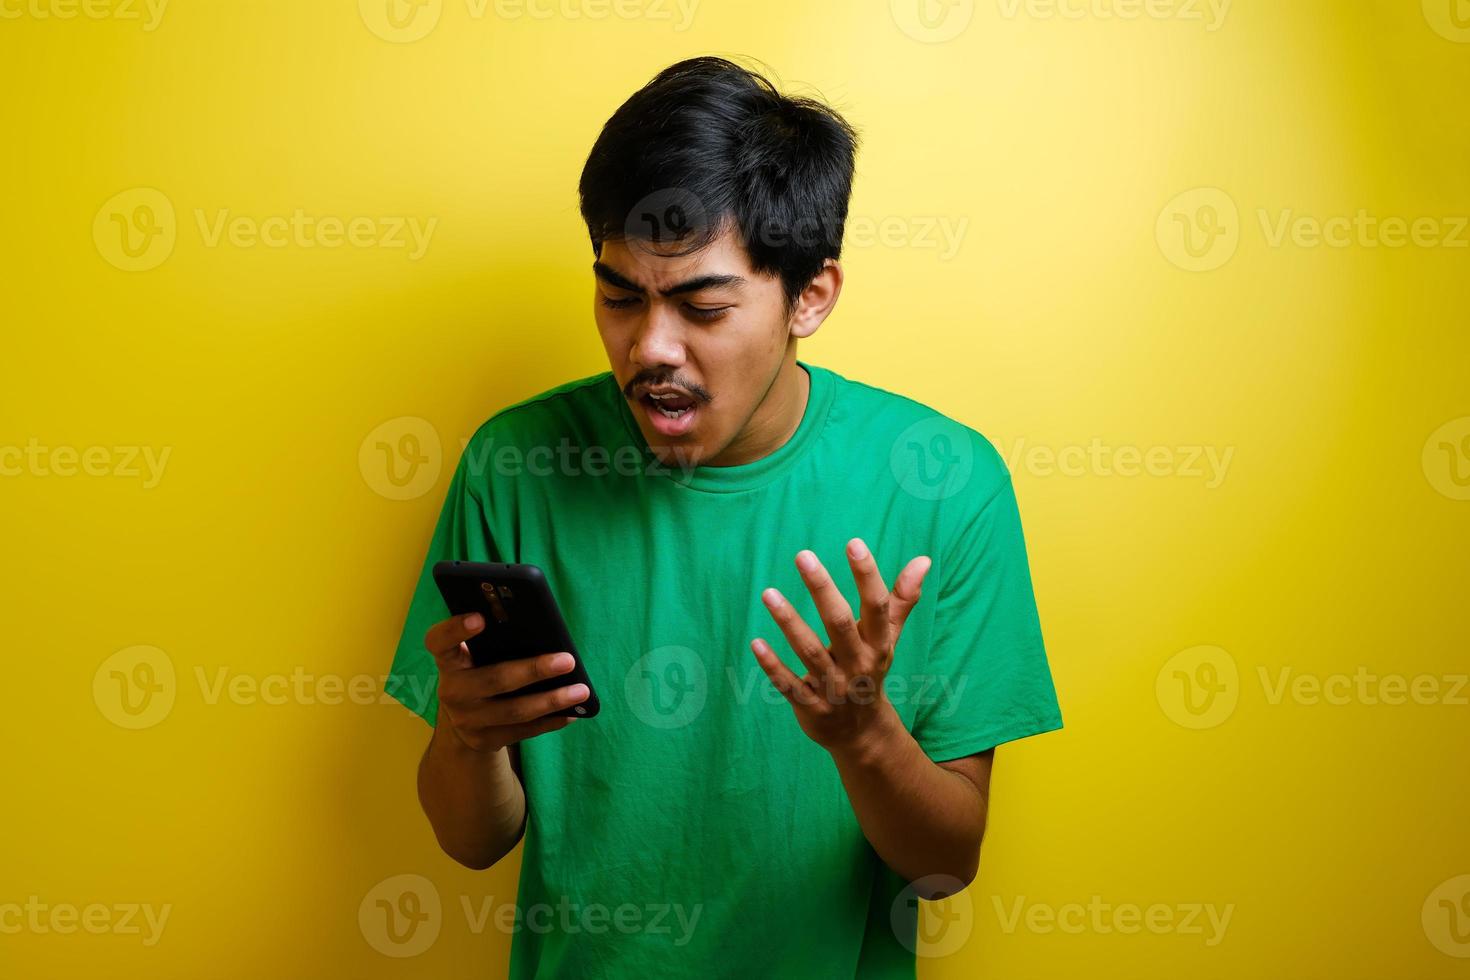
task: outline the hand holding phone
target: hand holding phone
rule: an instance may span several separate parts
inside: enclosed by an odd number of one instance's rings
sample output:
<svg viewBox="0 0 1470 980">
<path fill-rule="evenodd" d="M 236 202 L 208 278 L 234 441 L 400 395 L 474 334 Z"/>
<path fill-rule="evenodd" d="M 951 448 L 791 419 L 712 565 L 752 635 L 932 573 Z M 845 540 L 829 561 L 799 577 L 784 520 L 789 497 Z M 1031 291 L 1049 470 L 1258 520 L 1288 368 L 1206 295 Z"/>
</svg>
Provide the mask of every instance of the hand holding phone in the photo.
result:
<svg viewBox="0 0 1470 980">
<path fill-rule="evenodd" d="M 595 716 L 601 707 L 544 574 L 534 565 L 441 561 L 434 566 L 434 579 L 453 617 L 432 627 L 425 641 L 439 666 L 439 700 L 461 740 L 474 749 L 492 750 L 563 726 L 574 718 Z"/>
<path fill-rule="evenodd" d="M 517 694 L 528 686 L 572 672 L 575 662 L 571 653 L 559 651 L 475 667 L 466 643 L 485 629 L 482 614 L 472 613 L 437 622 L 426 634 L 425 646 L 434 656 L 439 669 L 438 694 L 440 705 L 460 740 L 475 751 L 492 752 L 533 736 L 565 727 L 578 717 L 574 714 L 559 714 L 587 700 L 591 692 L 588 685 L 578 683 L 537 692 Z"/>
</svg>

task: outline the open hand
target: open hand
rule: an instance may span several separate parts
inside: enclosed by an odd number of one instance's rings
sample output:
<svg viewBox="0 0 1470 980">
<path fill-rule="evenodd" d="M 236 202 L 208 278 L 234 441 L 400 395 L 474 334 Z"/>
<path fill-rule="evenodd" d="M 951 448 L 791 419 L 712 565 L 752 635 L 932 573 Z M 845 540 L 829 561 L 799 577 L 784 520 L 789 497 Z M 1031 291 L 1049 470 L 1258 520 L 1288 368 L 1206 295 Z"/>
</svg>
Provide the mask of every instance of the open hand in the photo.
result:
<svg viewBox="0 0 1470 980">
<path fill-rule="evenodd" d="M 884 736 L 898 717 L 882 688 L 904 623 L 921 596 L 920 586 L 932 562 L 924 555 L 910 560 L 889 592 L 869 550 L 859 538 L 849 541 L 846 551 L 861 601 L 858 619 L 815 554 L 805 549 L 796 556 L 797 567 L 812 597 L 832 645 L 827 647 L 778 590 L 769 587 L 761 594 L 768 610 L 808 672 L 799 678 L 781 662 L 769 644 L 757 637 L 750 647 L 771 682 L 788 699 L 805 734 L 831 752 L 857 749 L 867 740 Z"/>
</svg>

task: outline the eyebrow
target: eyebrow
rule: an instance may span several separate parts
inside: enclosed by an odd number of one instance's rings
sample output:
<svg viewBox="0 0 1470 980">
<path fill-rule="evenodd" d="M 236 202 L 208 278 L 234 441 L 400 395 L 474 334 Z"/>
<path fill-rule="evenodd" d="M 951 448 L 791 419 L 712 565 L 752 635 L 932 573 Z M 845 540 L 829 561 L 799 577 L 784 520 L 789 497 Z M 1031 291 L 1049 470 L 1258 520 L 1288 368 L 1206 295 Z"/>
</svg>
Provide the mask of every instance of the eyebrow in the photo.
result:
<svg viewBox="0 0 1470 980">
<path fill-rule="evenodd" d="M 660 291 L 661 295 L 668 297 L 700 291 L 704 289 L 744 285 L 747 281 L 743 276 L 732 274 L 711 274 L 688 280 Z M 641 294 L 648 293 L 644 287 L 629 279 L 601 261 L 593 263 L 594 274 L 600 279 L 617 288 Z"/>
</svg>

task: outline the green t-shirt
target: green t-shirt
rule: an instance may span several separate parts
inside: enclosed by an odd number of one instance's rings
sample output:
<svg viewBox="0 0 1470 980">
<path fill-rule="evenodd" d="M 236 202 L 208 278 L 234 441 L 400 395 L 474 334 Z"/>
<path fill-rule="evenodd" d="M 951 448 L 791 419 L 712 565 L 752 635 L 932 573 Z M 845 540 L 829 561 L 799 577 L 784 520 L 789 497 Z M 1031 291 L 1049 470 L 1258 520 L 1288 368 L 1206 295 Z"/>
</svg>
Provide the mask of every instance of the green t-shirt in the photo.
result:
<svg viewBox="0 0 1470 980">
<path fill-rule="evenodd" d="M 431 578 L 432 563 L 445 559 L 531 563 L 545 571 L 603 705 L 599 716 L 520 744 L 528 811 L 510 967 L 511 977 L 913 977 L 916 910 L 904 882 L 879 860 L 861 831 L 830 756 L 806 736 L 749 651 L 750 639 L 764 636 L 799 676 L 805 672 L 759 599 L 763 588 L 775 585 L 823 638 L 826 634 L 792 559 L 804 547 L 816 552 L 856 611 L 859 601 L 843 549 L 852 536 L 867 541 L 889 586 L 908 559 L 928 554 L 933 565 L 897 646 L 887 693 L 917 742 L 934 761 L 950 760 L 1062 726 L 1043 644 L 1016 503 L 1005 463 L 982 435 L 916 402 L 798 361 L 811 377 L 809 401 L 797 432 L 774 453 L 746 465 L 684 469 L 656 462 L 610 372 L 571 382 L 495 414 L 471 438 L 456 469 L 410 608 L 388 682 L 389 692 L 432 724 L 436 718 L 435 664 L 422 645 L 427 627 L 449 615 Z"/>
</svg>

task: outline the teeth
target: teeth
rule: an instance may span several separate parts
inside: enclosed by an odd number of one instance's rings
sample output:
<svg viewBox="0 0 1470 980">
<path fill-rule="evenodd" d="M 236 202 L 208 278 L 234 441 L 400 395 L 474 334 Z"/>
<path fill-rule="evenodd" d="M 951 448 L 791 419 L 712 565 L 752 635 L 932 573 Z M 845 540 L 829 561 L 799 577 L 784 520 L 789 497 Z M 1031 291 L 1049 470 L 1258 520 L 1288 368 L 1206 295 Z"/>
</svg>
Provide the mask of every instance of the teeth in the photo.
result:
<svg viewBox="0 0 1470 980">
<path fill-rule="evenodd" d="M 674 409 L 666 408 L 660 403 L 671 399 L 684 400 L 680 392 L 659 393 L 649 392 L 648 397 L 653 402 L 653 407 L 665 417 L 671 419 L 677 419 L 691 411 L 694 406 L 690 405 Z"/>
</svg>

